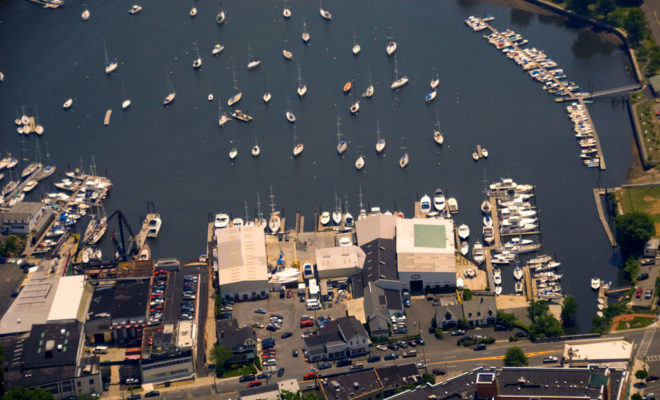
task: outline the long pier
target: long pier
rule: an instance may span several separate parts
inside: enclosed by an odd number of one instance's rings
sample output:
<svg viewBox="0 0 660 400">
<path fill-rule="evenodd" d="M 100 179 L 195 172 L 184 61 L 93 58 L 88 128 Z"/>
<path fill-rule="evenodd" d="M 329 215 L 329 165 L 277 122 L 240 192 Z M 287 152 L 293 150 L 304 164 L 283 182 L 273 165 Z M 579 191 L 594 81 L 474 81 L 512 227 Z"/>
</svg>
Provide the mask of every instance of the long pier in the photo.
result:
<svg viewBox="0 0 660 400">
<path fill-rule="evenodd" d="M 597 188 L 592 190 L 594 195 L 597 210 L 599 218 L 612 247 L 616 247 L 617 245 L 616 241 L 605 216 L 600 196 L 606 194 L 606 190 Z"/>
<path fill-rule="evenodd" d="M 593 128 L 593 137 L 595 140 L 597 153 L 599 160 L 599 168 L 604 171 L 606 167 L 599 138 L 594 124 L 584 102 L 585 98 L 581 96 L 578 96 L 569 90 L 565 84 L 547 70 L 547 69 L 536 62 L 536 69 L 539 69 L 551 77 L 551 81 L 555 83 L 560 89 L 567 93 L 566 100 L 577 102 L 583 107 L 587 121 Z M 486 28 L 496 35 L 502 37 L 502 34 L 488 23 L 484 21 L 483 22 Z M 521 53 L 523 52 L 521 48 L 513 42 L 509 42 L 509 45 L 514 48 L 517 52 Z"/>
</svg>

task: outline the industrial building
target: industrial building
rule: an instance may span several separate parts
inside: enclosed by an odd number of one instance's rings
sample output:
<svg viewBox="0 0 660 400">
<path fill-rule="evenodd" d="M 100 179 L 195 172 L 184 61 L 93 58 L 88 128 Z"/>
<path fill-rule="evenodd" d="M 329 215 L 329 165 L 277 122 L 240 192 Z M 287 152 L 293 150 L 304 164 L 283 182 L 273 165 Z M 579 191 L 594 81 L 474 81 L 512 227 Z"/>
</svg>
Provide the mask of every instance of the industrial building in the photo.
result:
<svg viewBox="0 0 660 400">
<path fill-rule="evenodd" d="M 264 232 L 259 226 L 240 226 L 216 230 L 218 258 L 217 263 L 218 279 L 221 295 L 225 300 L 244 301 L 267 298 L 269 290 L 267 271 L 267 263 Z"/>
<path fill-rule="evenodd" d="M 364 252 L 360 247 L 354 246 L 339 246 L 326 248 L 316 249 L 316 258 L 317 272 L 319 279 L 340 278 L 346 278 L 362 272 L 366 256 Z"/>
<path fill-rule="evenodd" d="M 396 219 L 396 247 L 398 275 L 402 288 L 407 288 L 413 293 L 422 293 L 427 288 L 435 288 L 454 287 L 456 283 L 456 266 L 454 228 L 453 221 L 449 219 L 427 219 L 413 218 L 413 219 Z"/>
<path fill-rule="evenodd" d="M 362 281 L 363 287 L 366 287 L 368 282 L 374 282 L 380 279 L 394 280 L 398 280 L 397 268 L 395 235 L 396 229 L 396 222 L 398 218 L 392 215 L 380 214 L 369 216 L 356 222 L 356 232 L 358 244 L 365 254 L 365 260 L 363 268 Z M 355 297 L 361 297 L 362 288 L 354 288 L 359 295 Z"/>
</svg>

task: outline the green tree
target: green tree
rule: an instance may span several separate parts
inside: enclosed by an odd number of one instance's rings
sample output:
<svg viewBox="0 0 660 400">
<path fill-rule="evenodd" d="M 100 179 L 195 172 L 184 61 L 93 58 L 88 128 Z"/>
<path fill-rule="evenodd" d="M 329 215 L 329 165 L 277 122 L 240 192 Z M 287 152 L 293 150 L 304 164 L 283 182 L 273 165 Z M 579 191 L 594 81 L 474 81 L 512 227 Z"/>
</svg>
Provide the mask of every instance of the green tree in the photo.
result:
<svg viewBox="0 0 660 400">
<path fill-rule="evenodd" d="M 457 321 L 457 327 L 458 329 L 467 330 L 470 326 L 468 321 L 466 318 L 462 318 Z"/>
<path fill-rule="evenodd" d="M 536 318 L 536 322 L 530 327 L 530 329 L 532 336 L 537 338 L 546 337 L 557 337 L 563 335 L 564 331 L 561 325 L 557 319 L 549 313 L 546 313 Z"/>
<path fill-rule="evenodd" d="M 608 15 L 616 9 L 616 5 L 613 0 L 599 0 L 596 7 L 596 12 L 604 17 L 604 19 L 607 19 Z"/>
<path fill-rule="evenodd" d="M 52 394 L 43 390 L 39 388 L 33 390 L 22 387 L 14 387 L 4 394 L 3 400 L 53 400 L 54 398 Z"/>
<path fill-rule="evenodd" d="M 631 396 L 631 400 L 643 400 L 643 397 L 638 391 Z"/>
<path fill-rule="evenodd" d="M 216 373 L 219 377 L 224 373 L 224 368 L 226 361 L 230 360 L 232 356 L 232 351 L 226 347 L 221 345 L 217 345 L 213 347 L 210 355 L 211 359 L 216 365 Z"/>
<path fill-rule="evenodd" d="M 507 349 L 505 353 L 504 362 L 505 366 L 528 366 L 528 358 L 520 347 L 514 346 Z"/>
<path fill-rule="evenodd" d="M 655 228 L 652 218 L 646 213 L 634 211 L 622 215 L 618 215 L 615 219 L 615 224 L 616 240 L 620 247 L 622 254 L 627 258 L 630 256 L 637 256 L 642 254 L 644 246 L 649 239 L 655 235 Z M 630 38 L 632 32 L 626 27 Z M 631 10 L 626 20 L 630 19 L 630 13 L 635 14 Z M 636 10 L 640 13 L 642 11 Z"/>
<path fill-rule="evenodd" d="M 549 312 L 549 307 L 547 301 L 543 300 L 537 301 L 532 301 L 528 309 L 528 315 L 531 321 L 534 323 L 536 322 L 537 318 L 546 314 Z"/>
<path fill-rule="evenodd" d="M 644 369 L 640 369 L 635 372 L 635 377 L 638 379 L 644 379 L 648 376 L 648 372 Z"/>
<path fill-rule="evenodd" d="M 465 288 L 463 291 L 463 300 L 466 301 L 470 301 L 472 298 L 472 294 L 470 290 L 470 289 Z"/>
<path fill-rule="evenodd" d="M 624 270 L 628 279 L 634 284 L 637 282 L 637 277 L 640 271 L 641 266 L 639 260 L 633 257 L 629 257 L 625 263 Z"/>
<path fill-rule="evenodd" d="M 587 16 L 590 14 L 589 5 L 593 3 L 593 0 L 567 0 L 567 8 L 579 14 Z"/>
<path fill-rule="evenodd" d="M 435 328 L 434 331 L 434 335 L 436 339 L 441 340 L 444 338 L 443 333 L 441 328 Z"/>
<path fill-rule="evenodd" d="M 510 328 L 514 327 L 516 322 L 516 318 L 515 314 L 511 313 L 506 313 L 503 311 L 497 311 L 497 314 L 496 323 L 504 326 L 508 328 Z"/>
<path fill-rule="evenodd" d="M 611 319 L 605 317 L 595 316 L 592 319 L 592 332 L 595 333 L 599 333 L 604 334 L 608 333 L 610 329 Z"/>
<path fill-rule="evenodd" d="M 421 383 L 422 385 L 426 385 L 428 383 L 435 384 L 435 375 L 426 372 L 422 374 L 421 379 Z"/>
<path fill-rule="evenodd" d="M 564 299 L 562 304 L 561 315 L 561 319 L 564 326 L 569 326 L 574 323 L 574 319 L 577 313 L 578 303 L 573 296 L 567 295 Z"/>
</svg>

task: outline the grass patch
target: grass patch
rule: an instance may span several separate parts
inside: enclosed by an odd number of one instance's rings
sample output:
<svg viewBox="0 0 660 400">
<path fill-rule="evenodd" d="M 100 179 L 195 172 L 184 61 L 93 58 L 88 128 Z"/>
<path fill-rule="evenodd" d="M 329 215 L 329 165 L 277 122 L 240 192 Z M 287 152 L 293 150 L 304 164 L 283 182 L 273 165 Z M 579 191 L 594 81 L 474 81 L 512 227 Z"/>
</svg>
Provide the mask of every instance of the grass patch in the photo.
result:
<svg viewBox="0 0 660 400">
<path fill-rule="evenodd" d="M 654 317 L 635 316 L 632 320 L 628 321 L 619 321 L 616 328 L 617 331 L 621 330 L 630 329 L 642 328 L 647 326 L 651 324 L 655 321 Z"/>
<path fill-rule="evenodd" d="M 225 370 L 221 378 L 224 378 L 240 376 L 247 374 L 253 374 L 257 372 L 257 371 L 254 365 L 245 365 L 238 367 L 227 370 Z"/>
<path fill-rule="evenodd" d="M 641 132 L 648 157 L 650 162 L 655 162 L 660 161 L 660 123 L 655 113 L 655 103 L 653 99 L 638 101 L 633 107 Z"/>
<path fill-rule="evenodd" d="M 647 188 L 626 188 L 621 190 L 617 195 L 617 200 L 623 209 L 623 213 L 627 213 L 633 211 L 640 211 L 648 213 L 656 224 L 660 224 L 660 187 L 651 187 Z"/>
</svg>

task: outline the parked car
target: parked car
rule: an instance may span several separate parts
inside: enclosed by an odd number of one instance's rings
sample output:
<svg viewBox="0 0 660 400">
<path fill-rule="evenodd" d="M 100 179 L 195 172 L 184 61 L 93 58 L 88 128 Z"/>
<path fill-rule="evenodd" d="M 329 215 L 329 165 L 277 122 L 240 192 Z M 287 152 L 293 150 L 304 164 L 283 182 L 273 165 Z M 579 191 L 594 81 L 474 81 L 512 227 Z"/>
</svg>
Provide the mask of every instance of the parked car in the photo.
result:
<svg viewBox="0 0 660 400">
<path fill-rule="evenodd" d="M 425 345 L 425 341 L 421 338 L 417 338 L 419 339 L 416 339 L 416 343 L 423 346 Z"/>
<path fill-rule="evenodd" d="M 313 371 L 312 372 L 306 373 L 303 377 L 304 380 L 311 380 L 315 379 L 316 375 Z"/>
<path fill-rule="evenodd" d="M 401 340 L 397 342 L 397 345 L 402 348 L 407 348 L 408 344 L 406 341 Z"/>
<path fill-rule="evenodd" d="M 636 298 L 641 298 L 643 291 L 644 290 L 640 287 L 638 287 L 636 291 Z"/>
<path fill-rule="evenodd" d="M 282 339 L 284 339 L 292 336 L 294 334 L 291 332 L 284 332 L 281 336 Z"/>
<path fill-rule="evenodd" d="M 239 382 L 247 382 L 254 381 L 255 379 L 255 375 L 253 374 L 247 374 L 245 375 L 244 375 L 239 378 Z"/>
<path fill-rule="evenodd" d="M 398 350 L 398 345 L 396 343 L 392 342 L 387 345 L 387 348 L 394 351 Z"/>
<path fill-rule="evenodd" d="M 257 380 L 253 381 L 248 384 L 248 388 L 254 387 L 261 386 L 262 382 L 260 380 Z"/>
<path fill-rule="evenodd" d="M 285 372 L 285 368 L 284 367 L 280 367 L 278 370 L 277 375 L 278 377 L 282 377 L 283 376 Z"/>
<path fill-rule="evenodd" d="M 655 375 L 650 375 L 645 378 L 646 383 L 647 382 L 650 382 L 655 381 L 660 379 L 660 377 Z"/>
<path fill-rule="evenodd" d="M 351 360 L 347 358 L 342 359 L 338 360 L 337 360 L 335 365 L 337 366 L 335 367 L 342 367 L 347 366 L 352 364 Z"/>
<path fill-rule="evenodd" d="M 381 351 L 386 351 L 388 349 L 387 346 L 383 345 L 377 345 L 376 348 Z"/>
<path fill-rule="evenodd" d="M 266 314 L 266 310 L 262 308 L 258 308 L 254 310 L 255 313 L 262 314 Z"/>
<path fill-rule="evenodd" d="M 640 281 L 645 280 L 649 278 L 649 274 L 647 273 L 643 273 L 639 275 L 638 274 L 637 280 Z"/>
<path fill-rule="evenodd" d="M 473 350 L 476 351 L 486 350 L 487 348 L 485 344 L 481 343 L 474 346 Z"/>
<path fill-rule="evenodd" d="M 153 390 L 146 393 L 145 393 L 144 397 L 146 398 L 151 397 L 155 397 L 160 395 L 160 392 L 156 390 Z"/>
<path fill-rule="evenodd" d="M 446 373 L 446 371 L 442 369 L 436 368 L 437 369 L 433 369 L 432 371 L 434 375 L 445 375 Z"/>
<path fill-rule="evenodd" d="M 397 353 L 391 353 L 387 355 L 384 358 L 385 361 L 394 360 L 396 360 L 398 357 Z"/>
<path fill-rule="evenodd" d="M 137 400 L 141 399 L 141 394 L 137 393 L 133 394 L 132 394 L 126 397 L 127 400 Z"/>
<path fill-rule="evenodd" d="M 381 361 L 381 356 L 379 355 L 372 355 L 374 356 L 370 356 L 367 360 L 368 363 L 372 363 Z"/>
<path fill-rule="evenodd" d="M 451 336 L 458 336 L 465 335 L 465 331 L 460 329 L 458 330 L 452 331 Z"/>
<path fill-rule="evenodd" d="M 323 362 L 325 363 L 321 363 L 318 365 L 318 369 L 321 370 L 328 369 L 332 367 L 332 364 L 327 362 Z"/>
<path fill-rule="evenodd" d="M 294 357 L 298 357 L 299 352 L 298 351 L 297 349 L 293 349 L 292 352 L 292 356 Z"/>
<path fill-rule="evenodd" d="M 548 356 L 543 358 L 543 363 L 554 363 L 558 361 L 558 358 L 554 356 Z"/>
<path fill-rule="evenodd" d="M 515 336 L 519 338 L 524 338 L 529 337 L 529 334 L 527 332 L 523 331 L 518 331 L 520 332 L 516 332 Z"/>
<path fill-rule="evenodd" d="M 651 289 L 647 289 L 645 293 L 645 299 L 650 299 L 652 297 L 652 293 Z"/>
</svg>

